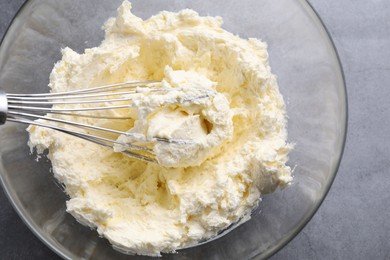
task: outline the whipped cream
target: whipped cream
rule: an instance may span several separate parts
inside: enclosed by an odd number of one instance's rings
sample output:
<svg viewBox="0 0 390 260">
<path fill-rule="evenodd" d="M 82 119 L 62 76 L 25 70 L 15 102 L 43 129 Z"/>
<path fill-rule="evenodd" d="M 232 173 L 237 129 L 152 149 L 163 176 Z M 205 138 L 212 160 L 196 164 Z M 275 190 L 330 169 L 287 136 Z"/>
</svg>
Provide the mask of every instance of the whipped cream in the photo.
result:
<svg viewBox="0 0 390 260">
<path fill-rule="evenodd" d="M 97 116 L 123 116 L 132 118 L 125 121 L 71 117 L 73 121 L 112 128 L 141 135 L 150 140 L 156 137 L 191 140 L 192 144 L 155 143 L 151 148 L 160 164 L 150 163 L 134 159 L 122 153 L 55 131 L 34 126 L 29 127 L 30 136 L 29 145 L 36 148 L 40 154 L 47 148 L 55 177 L 65 185 L 70 198 L 66 210 L 82 223 L 94 228 L 117 248 L 127 252 L 158 257 L 163 252 L 171 252 L 217 235 L 222 230 L 241 219 L 248 219 L 252 210 L 260 201 L 261 194 L 274 191 L 278 187 L 284 187 L 292 181 L 291 170 L 286 164 L 291 146 L 287 142 L 285 106 L 269 64 L 266 44 L 256 39 L 242 39 L 222 29 L 222 19 L 218 17 L 201 17 L 194 11 L 186 9 L 177 13 L 164 11 L 144 21 L 131 13 L 131 4 L 125 0 L 118 10 L 118 16 L 107 21 L 104 27 L 106 33 L 105 39 L 99 47 L 87 49 L 81 55 L 66 47 L 62 52 L 64 57 L 54 67 L 50 77 L 51 92 L 68 91 L 140 79 L 162 81 L 161 86 L 170 90 L 159 93 L 152 92 L 146 88 L 140 89 L 128 109 L 96 111 Z M 118 137 L 118 141 L 132 143 L 134 139 L 124 135 Z M 117 144 L 114 150 L 119 151 L 124 148 Z M 198 97 L 187 103 L 189 97 Z"/>
<path fill-rule="evenodd" d="M 161 141 L 152 147 L 159 165 L 171 167 L 181 167 L 198 166 L 207 159 L 215 155 L 223 143 L 231 140 L 233 135 L 232 113 L 227 98 L 213 89 L 217 84 L 197 73 L 189 71 L 174 71 L 167 65 L 165 72 L 165 77 L 162 82 L 163 93 L 155 93 L 153 87 L 150 92 L 142 90 L 141 94 L 133 99 L 134 105 L 137 111 L 137 119 L 134 123 L 134 127 L 128 132 L 140 136 L 145 136 L 144 140 L 149 142 L 156 138 L 165 138 L 176 142 L 170 143 Z M 118 138 L 118 142 L 131 144 L 136 142 L 140 139 L 123 135 Z M 116 144 L 115 151 L 121 151 L 126 148 Z"/>
</svg>

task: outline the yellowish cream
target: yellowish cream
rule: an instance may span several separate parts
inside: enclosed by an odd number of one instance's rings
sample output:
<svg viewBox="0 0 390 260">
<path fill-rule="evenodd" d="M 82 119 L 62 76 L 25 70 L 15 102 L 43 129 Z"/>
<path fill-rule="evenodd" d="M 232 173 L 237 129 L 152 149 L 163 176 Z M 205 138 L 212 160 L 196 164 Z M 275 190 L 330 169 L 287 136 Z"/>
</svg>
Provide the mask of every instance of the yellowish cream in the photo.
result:
<svg viewBox="0 0 390 260">
<path fill-rule="evenodd" d="M 67 211 L 85 225 L 96 228 L 99 234 L 105 237 L 117 248 L 139 254 L 155 256 L 194 244 L 201 240 L 210 238 L 233 223 L 249 216 L 252 209 L 258 205 L 262 193 L 270 192 L 279 186 L 284 187 L 292 181 L 291 169 L 285 165 L 291 147 L 287 142 L 285 107 L 274 76 L 269 66 L 266 44 L 256 39 L 244 40 L 222 29 L 222 19 L 218 17 L 202 17 L 192 10 L 184 10 L 177 13 L 162 12 L 144 21 L 131 13 L 131 4 L 125 0 L 118 10 L 118 16 L 107 21 L 105 25 L 106 37 L 99 47 L 88 49 L 81 55 L 66 47 L 63 51 L 63 58 L 55 66 L 49 79 L 52 92 L 68 91 L 138 79 L 162 80 L 164 86 L 174 89 L 165 96 L 145 94 L 135 98 L 134 105 L 129 109 L 97 111 L 97 115 L 114 116 L 129 116 L 134 119 L 119 123 L 108 119 L 100 120 L 74 116 L 73 121 L 114 128 L 145 135 L 146 138 L 159 137 L 193 139 L 195 146 L 155 145 L 153 149 L 161 165 L 136 160 L 123 154 L 62 133 L 34 126 L 29 126 L 30 137 L 29 146 L 37 148 L 38 152 L 48 149 L 55 177 L 65 185 L 70 198 L 67 204 Z M 163 103 L 168 97 L 178 98 L 206 92 L 212 93 L 209 98 L 197 99 L 193 102 L 177 102 L 175 106 Z M 133 140 L 121 135 L 118 140 L 129 142 Z"/>
<path fill-rule="evenodd" d="M 174 143 L 158 142 L 153 146 L 153 150 L 160 165 L 170 167 L 181 167 L 198 166 L 208 158 L 213 157 L 224 143 L 231 140 L 233 135 L 232 111 L 230 109 L 228 100 L 224 95 L 214 90 L 216 83 L 197 73 L 190 71 L 174 71 L 166 65 L 165 76 L 162 82 L 161 87 L 170 91 L 160 93 L 152 91 L 159 88 L 142 89 L 140 95 L 133 97 L 133 106 L 137 113 L 134 125 L 128 132 L 142 137 L 141 140 L 152 141 L 155 137 L 175 140 L 190 141 L 185 143 Z M 140 138 L 129 137 L 124 134 L 117 139 L 122 143 L 136 143 Z M 115 151 L 122 151 L 127 148 L 116 144 Z"/>
</svg>

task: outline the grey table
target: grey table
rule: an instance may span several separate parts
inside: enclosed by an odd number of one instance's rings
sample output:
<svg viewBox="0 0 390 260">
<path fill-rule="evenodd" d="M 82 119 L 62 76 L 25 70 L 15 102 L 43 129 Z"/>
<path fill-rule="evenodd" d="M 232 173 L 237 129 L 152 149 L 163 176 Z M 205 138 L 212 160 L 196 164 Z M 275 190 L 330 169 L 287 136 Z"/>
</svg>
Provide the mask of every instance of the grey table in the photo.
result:
<svg viewBox="0 0 390 260">
<path fill-rule="evenodd" d="M 298 236 L 271 259 L 390 259 L 390 219 L 388 215 L 390 207 L 390 119 L 390 0 L 341 0 L 337 1 L 309 0 L 326 24 L 336 44 L 344 67 L 347 85 L 349 102 L 349 127 L 346 148 L 339 172 L 333 185 L 321 208 Z M 1 189 L 0 192 L 0 259 L 58 259 L 58 257 L 32 234 L 15 212 Z M 24 0 L 0 0 L 0 37 L 4 34 L 6 28 Z"/>
</svg>

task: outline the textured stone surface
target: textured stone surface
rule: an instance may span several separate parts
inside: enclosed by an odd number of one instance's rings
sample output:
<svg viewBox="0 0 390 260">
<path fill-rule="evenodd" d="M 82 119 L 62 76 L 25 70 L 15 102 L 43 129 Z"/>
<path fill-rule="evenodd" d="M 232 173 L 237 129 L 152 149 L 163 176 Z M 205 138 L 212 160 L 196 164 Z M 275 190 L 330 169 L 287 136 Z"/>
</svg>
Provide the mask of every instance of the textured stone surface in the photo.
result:
<svg viewBox="0 0 390 260">
<path fill-rule="evenodd" d="M 300 234 L 272 258 L 273 260 L 284 259 L 390 259 L 390 219 L 386 216 L 390 207 L 390 193 L 388 188 L 390 181 L 390 143 L 389 139 L 390 127 L 389 119 L 390 111 L 390 89 L 388 85 L 390 81 L 390 1 L 386 0 L 361 1 L 349 0 L 331 1 L 309 0 L 326 24 L 336 44 L 344 67 L 349 97 L 349 127 L 347 143 L 342 163 L 337 177 L 325 201 L 317 213 Z M 60 259 L 36 238 L 24 224 L 15 212 L 0 188 L 0 259 Z M 0 37 L 4 33 L 13 16 L 25 0 L 0 0 Z"/>
</svg>

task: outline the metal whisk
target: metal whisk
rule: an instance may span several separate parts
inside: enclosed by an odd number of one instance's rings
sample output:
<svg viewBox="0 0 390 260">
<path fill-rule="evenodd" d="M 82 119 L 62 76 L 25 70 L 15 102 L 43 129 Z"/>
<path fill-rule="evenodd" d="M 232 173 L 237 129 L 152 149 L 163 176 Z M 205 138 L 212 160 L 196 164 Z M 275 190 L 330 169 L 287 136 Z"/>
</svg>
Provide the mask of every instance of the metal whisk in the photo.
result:
<svg viewBox="0 0 390 260">
<path fill-rule="evenodd" d="M 99 119 L 128 120 L 130 117 L 109 117 L 92 115 L 84 112 L 102 110 L 129 108 L 133 99 L 133 95 L 141 92 L 140 89 L 147 88 L 149 92 L 167 92 L 175 89 L 169 88 L 164 88 L 160 86 L 159 81 L 134 81 L 102 86 L 79 90 L 57 93 L 23 94 L 14 94 L 6 93 L 0 90 L 0 126 L 7 121 L 39 126 L 59 131 L 103 146 L 113 148 L 115 144 L 127 149 L 121 152 L 138 159 L 150 162 L 158 163 L 154 157 L 152 149 L 146 146 L 135 144 L 119 142 L 116 140 L 100 136 L 96 133 L 109 133 L 128 136 L 143 143 L 161 142 L 182 144 L 184 145 L 194 143 L 190 140 L 165 138 L 156 137 L 146 140 L 145 136 L 141 134 L 125 132 L 113 129 L 86 124 L 57 118 L 49 116 L 55 114 L 69 116 L 77 116 L 94 118 Z M 70 104 L 96 104 L 96 106 L 89 107 L 63 108 L 53 108 L 52 105 L 68 105 Z M 190 102 L 196 99 L 207 98 L 211 95 L 211 91 L 202 94 L 190 96 L 185 100 Z M 93 130 L 96 134 L 83 133 L 80 129 Z M 57 123 L 68 126 L 65 128 L 55 123 Z M 124 105 L 123 102 L 130 102 Z M 69 126 L 73 128 L 69 130 Z M 173 103 L 176 101 L 169 101 Z"/>
</svg>

